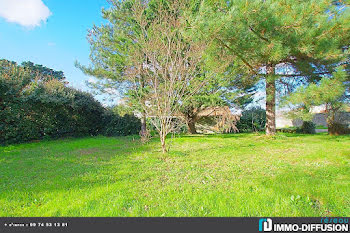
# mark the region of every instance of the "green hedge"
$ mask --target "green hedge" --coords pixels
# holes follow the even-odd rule
[[[297,131],[297,133],[310,134],[315,134],[316,132],[316,125],[312,122],[308,121],[304,121],[301,127]]]
[[[140,124],[138,119],[132,116],[127,116],[121,117],[106,109],[88,93],[77,90],[67,86],[63,79],[58,79],[54,77],[41,76],[26,68],[5,60],[0,60],[0,144],[5,144],[16,143],[47,138],[57,138],[69,136],[77,137],[101,134],[108,135],[125,135],[138,133]]]
[[[103,134],[107,136],[122,136],[138,134],[141,129],[141,123],[139,119],[132,115],[127,114],[123,116],[121,116],[111,110],[107,110],[104,115],[103,118],[104,129],[103,130]]]
[[[291,127],[287,128],[277,129],[277,132],[290,133],[307,134],[315,134],[316,132],[315,124],[313,122],[305,121],[304,121],[301,127]]]

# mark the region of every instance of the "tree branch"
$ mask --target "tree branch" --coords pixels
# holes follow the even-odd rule
[[[251,69],[251,72],[252,70],[255,74],[256,73],[252,65],[248,64],[250,63],[239,54],[230,47],[223,42],[223,41],[218,38],[216,38],[221,44],[235,54],[237,57],[241,59],[243,63]]]
[[[262,36],[251,27],[253,26],[249,26],[250,31],[252,31],[256,36],[265,41],[269,43],[270,41],[266,38]]]

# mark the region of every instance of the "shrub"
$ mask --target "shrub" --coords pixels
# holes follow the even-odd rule
[[[99,134],[103,134],[111,136],[118,135],[122,135],[137,134],[140,128],[140,122],[136,117],[128,115],[121,117],[117,114],[105,108],[88,93],[77,90],[67,86],[59,71],[59,78],[47,76],[45,72],[38,76],[33,77],[33,71],[28,70],[28,67],[23,67],[19,66],[15,63],[4,60],[0,60],[0,144],[18,143],[28,141],[47,138],[57,138],[69,136],[77,137],[80,136],[90,136]]]
[[[141,129],[141,120],[132,115],[126,114],[123,116],[121,116],[109,109],[104,113],[103,120],[103,122],[104,126],[102,134],[106,135],[107,136],[124,136],[129,135],[138,134]]]
[[[350,134],[350,129],[347,125],[335,122],[331,124],[329,124],[328,129],[329,134],[332,135],[341,135]]]
[[[315,127],[316,129],[316,125],[312,122],[308,121],[304,121],[300,129],[297,130],[297,133],[310,134],[315,134],[316,132]]]
[[[1,78],[0,86],[7,86],[9,90],[1,94],[0,101],[1,112],[0,115],[0,144],[16,143],[46,138],[56,138],[68,136],[82,136],[95,135],[100,133],[102,126],[101,121],[104,110],[101,104],[94,99],[91,95],[65,86],[57,80],[52,80],[48,82],[33,82],[26,86],[17,89],[10,85],[5,79]]]
[[[299,129],[295,127],[291,127],[289,128],[285,128],[277,129],[277,132],[288,133],[296,133],[298,130]]]

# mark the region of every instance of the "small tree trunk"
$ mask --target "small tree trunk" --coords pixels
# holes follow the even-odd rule
[[[141,137],[145,137],[147,136],[147,132],[146,119],[146,115],[143,111],[141,119],[141,129],[140,133]]]
[[[167,153],[166,144],[165,142],[166,138],[166,134],[165,136],[163,132],[160,132],[159,136],[160,134],[160,138],[161,144],[163,154]]]
[[[148,140],[148,136],[149,136],[147,131],[146,118],[146,114],[145,110],[142,110],[141,115],[142,113],[141,120],[141,129],[140,133],[141,139],[142,141],[146,141]],[[141,87],[144,88],[144,82],[142,78],[141,81]],[[144,105],[145,107],[145,102],[146,101],[142,100]]]
[[[274,74],[275,74],[275,66],[271,65],[267,65],[266,86],[266,134],[269,135],[275,135],[276,133],[276,104],[276,86]]]

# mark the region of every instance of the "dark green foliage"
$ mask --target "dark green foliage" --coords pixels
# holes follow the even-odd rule
[[[248,110],[246,110],[242,112],[242,116],[240,120],[237,124],[237,129],[238,127],[239,132],[250,132],[261,131],[265,130],[266,118],[266,114],[265,110],[259,107],[255,107]]]
[[[16,143],[34,140],[50,138],[57,138],[71,136],[75,137],[80,136],[87,136],[100,134],[117,135],[127,135],[135,132],[134,128],[138,128],[137,120],[130,116],[120,117],[115,113],[106,118],[109,113],[105,108],[88,93],[77,90],[66,86],[63,79],[47,76],[43,72],[37,76],[33,76],[34,72],[26,67],[19,66],[15,63],[4,60],[0,60],[0,144]]]
[[[261,81],[266,81],[266,100],[267,122],[266,133],[271,135],[275,133],[276,105],[276,87],[278,96],[287,95],[301,85],[306,85],[319,82],[322,78],[334,72],[339,64],[348,64],[345,68],[349,69],[348,52],[350,29],[350,14],[349,1],[317,0],[305,0],[301,1],[289,0],[278,1],[272,0],[215,0],[199,0],[200,4],[194,5],[189,14],[189,22],[193,39],[200,39],[208,42],[208,49],[206,49],[206,64],[213,70],[231,74],[236,84],[245,87]]]
[[[283,133],[290,133],[307,134],[315,134],[316,132],[316,126],[313,122],[309,121],[304,121],[302,125],[303,126],[297,127],[292,127],[279,129],[276,131]]]
[[[277,132],[286,133],[296,133],[300,131],[300,129],[296,127],[288,127],[290,128],[285,128],[277,129]]]
[[[316,126],[313,122],[309,121],[304,121],[300,129],[297,130],[297,133],[311,134],[315,134],[316,132],[315,130]]]
[[[285,103],[290,104],[295,107],[289,112],[291,119],[301,119],[305,121],[310,121],[314,115],[311,110],[313,106],[325,106],[325,110],[329,133],[336,135],[346,134],[346,130],[347,126],[342,126],[341,123],[335,121],[335,115],[345,110],[346,106],[350,101],[349,95],[350,85],[350,76],[343,67],[339,67],[336,72],[331,75],[323,77],[318,84],[311,84],[306,87],[302,87],[285,99]]]
[[[64,80],[65,78],[64,73],[61,71],[56,71],[50,68],[46,67],[42,65],[35,64],[29,61],[28,62],[24,62],[20,65],[23,67],[28,70],[33,77],[39,77],[44,80],[51,79]]]
[[[293,127],[278,129],[277,132],[285,133],[289,133],[306,134],[315,134],[316,132],[316,126],[313,122],[309,121],[304,121],[302,125],[303,126],[297,127]]]
[[[102,133],[107,136],[124,136],[129,135],[138,134],[141,128],[141,123],[139,119],[132,115],[126,114],[123,116],[121,116],[111,110],[107,110],[104,114],[103,118],[103,122],[104,128]]]
[[[332,122],[328,127],[328,131],[330,135],[343,135],[350,134],[350,129],[347,125],[336,122]]]
[[[95,135],[99,133],[102,127],[101,120],[104,109],[91,95],[65,86],[61,83],[54,80],[42,83],[34,82],[26,86],[20,85],[24,82],[14,84],[7,79],[1,78],[0,87],[7,90],[1,93],[1,100],[0,105],[2,110],[0,116],[0,144],[23,142],[27,141],[46,138],[56,138],[68,136],[78,136]]]

